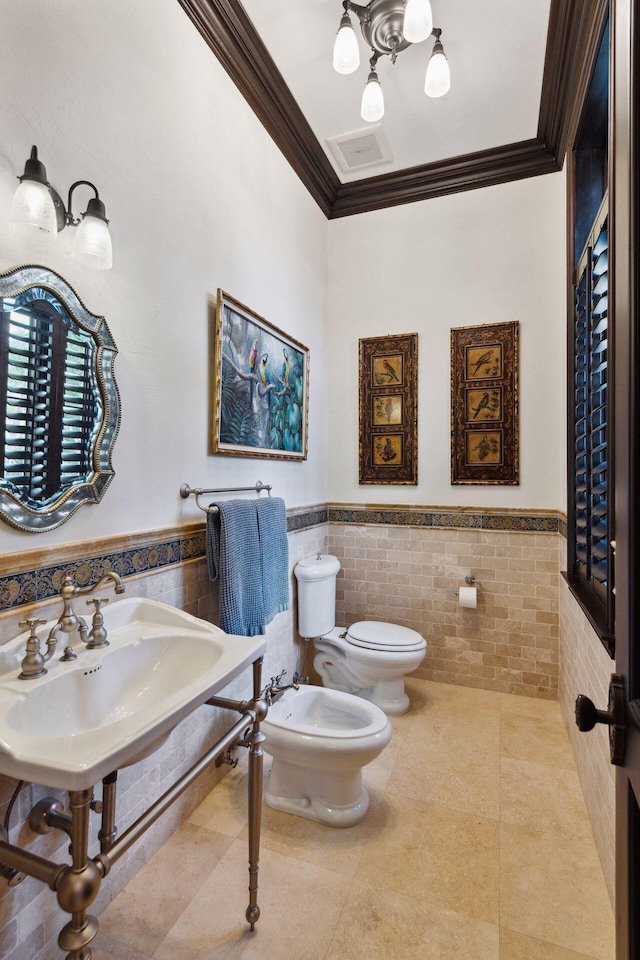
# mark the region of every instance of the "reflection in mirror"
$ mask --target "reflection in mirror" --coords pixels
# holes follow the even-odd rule
[[[47,531],[63,523],[81,504],[100,501],[114,473],[111,464],[111,451],[119,425],[119,397],[112,369],[117,350],[105,320],[88,312],[70,286],[59,275],[42,267],[26,266],[0,276],[0,517],[24,531]]]

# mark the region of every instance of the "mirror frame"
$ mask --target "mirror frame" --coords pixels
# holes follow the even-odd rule
[[[100,502],[115,473],[111,461],[111,453],[120,425],[120,397],[113,371],[115,357],[118,351],[104,317],[92,314],[84,305],[70,285],[58,274],[44,266],[26,265],[0,274],[0,297],[15,296],[33,288],[43,288],[59,298],[72,321],[82,330],[90,334],[96,346],[94,371],[103,408],[102,418],[91,453],[93,473],[89,479],[74,483],[41,508],[34,508],[10,490],[0,487],[0,517],[17,529],[27,532],[44,532],[54,529],[70,518],[81,505]]]

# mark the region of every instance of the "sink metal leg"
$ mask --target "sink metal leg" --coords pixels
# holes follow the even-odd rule
[[[97,865],[93,861],[88,859],[88,839],[90,808],[93,793],[92,789],[73,791],[69,793],[72,822],[71,829],[71,843],[72,865],[66,869],[56,885],[58,902],[63,909],[71,914],[71,921],[63,927],[58,938],[58,944],[63,951],[67,951],[67,960],[92,960],[92,951],[88,945],[95,936],[98,929],[98,922],[96,918],[87,914],[86,909],[97,895],[102,877]]]
[[[117,829],[115,825],[116,803],[116,794],[117,770],[103,779],[102,810],[102,814],[101,827],[98,834],[98,838],[100,842],[100,849],[101,853],[106,853],[110,850],[114,843],[117,835]]]
[[[246,911],[246,918],[253,932],[260,915],[260,910],[257,901],[261,821],[263,790],[263,757],[262,742],[266,739],[260,728],[260,722],[266,715],[267,709],[266,704],[261,698],[262,657],[253,662],[253,694],[254,698],[252,706],[256,713],[256,720],[253,724],[249,739],[250,743],[248,759],[248,841],[249,863],[249,905]]]

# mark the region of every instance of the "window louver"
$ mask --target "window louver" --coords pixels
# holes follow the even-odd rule
[[[574,504],[575,571],[604,603],[609,573],[608,488],[608,424],[607,401],[608,319],[608,227],[606,219],[591,241],[581,262],[581,270],[575,287],[573,416],[574,422]]]

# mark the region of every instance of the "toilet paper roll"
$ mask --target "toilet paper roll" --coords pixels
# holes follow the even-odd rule
[[[463,608],[472,609],[477,609],[477,588],[470,586],[459,587],[459,606]]]

